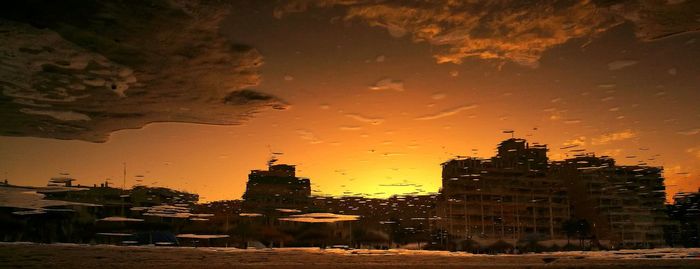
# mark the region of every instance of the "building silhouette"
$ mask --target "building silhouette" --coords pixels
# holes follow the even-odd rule
[[[569,218],[569,204],[566,190],[561,181],[547,176],[546,171],[547,165],[546,146],[537,146],[531,147],[522,139],[509,139],[499,144],[497,155],[489,159],[470,158],[449,160],[443,164],[441,198],[436,213],[442,217],[439,223],[441,229],[446,231],[446,240],[458,249],[463,248],[463,244],[475,242],[482,246],[492,245],[499,241],[504,241],[513,245],[530,238],[540,241],[551,241],[565,238],[561,228],[563,222]]]
[[[674,203],[667,206],[667,212],[672,222],[666,226],[665,235],[666,239],[672,246],[695,247],[700,247],[700,189],[696,192],[679,192],[673,196]]]
[[[296,177],[295,168],[293,165],[280,164],[274,164],[271,160],[268,170],[252,170],[249,174],[245,192],[243,195],[243,208],[254,212],[265,213],[273,212],[277,209],[302,209],[308,206],[310,202],[311,190],[309,179]]]
[[[698,246],[700,192],[676,194],[673,205],[665,205],[663,169],[659,167],[617,165],[612,158],[585,154],[560,161],[549,161],[547,145],[530,144],[523,139],[512,138],[499,143],[496,155],[490,158],[455,158],[442,163],[442,187],[438,193],[422,195],[396,195],[385,199],[354,196],[332,197],[311,195],[310,179],[297,177],[295,165],[275,164],[275,158],[269,161],[267,170],[251,170],[243,199],[196,205],[197,195],[167,189],[137,186],[129,190],[110,187],[106,184],[92,187],[73,186],[71,178],[52,178],[49,187],[35,190],[49,199],[71,202],[44,208],[0,207],[0,224],[11,228],[0,232],[0,240],[15,241],[138,244],[165,243],[178,245],[178,238],[186,245],[200,243],[211,246],[320,246],[343,245],[374,248],[407,247],[423,249],[445,249],[478,252],[501,252],[576,249],[648,248],[662,246]],[[6,185],[0,191],[18,193],[20,187]]]
[[[626,247],[651,247],[664,245],[663,226],[668,223],[668,218],[665,212],[665,189],[662,168],[645,166],[618,166],[613,159],[605,157],[597,157],[593,155],[587,155],[552,163],[549,170],[552,177],[561,180],[566,184],[571,202],[572,216],[581,219],[586,219],[591,225],[592,235],[605,244],[621,248]]]
[[[441,218],[438,228],[444,231],[443,240],[458,249],[465,244],[490,245],[502,240],[515,246],[534,242],[547,246],[570,244],[569,240],[572,236],[588,242],[588,247],[598,246],[619,248],[660,246],[665,244],[663,227],[669,223],[665,210],[665,190],[662,168],[645,166],[617,166],[612,158],[583,155],[562,161],[548,162],[546,145],[530,145],[523,139],[512,138],[499,143],[497,155],[489,159],[471,158],[453,159],[443,163],[441,196],[436,211]],[[573,221],[586,228],[569,227]]]

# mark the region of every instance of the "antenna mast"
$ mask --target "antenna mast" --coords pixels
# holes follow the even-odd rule
[[[512,130],[506,130],[502,132],[505,133],[509,133],[511,134],[511,138],[514,138],[514,132],[516,131]]]
[[[278,159],[274,156],[276,155],[274,151],[273,153],[271,146],[268,144],[267,146],[270,153],[270,159],[268,161],[268,168],[270,168],[274,163],[278,161]]]

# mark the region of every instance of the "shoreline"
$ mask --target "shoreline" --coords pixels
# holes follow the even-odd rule
[[[117,246],[111,245],[47,244],[18,242],[4,243],[0,244],[0,268],[307,268],[311,265],[315,268],[509,268],[700,268],[699,249],[675,249],[671,248],[657,249],[585,252],[581,251],[509,255],[474,254],[459,252],[407,250],[398,249],[386,250],[351,250],[307,248],[239,249],[234,248],[194,247]]]

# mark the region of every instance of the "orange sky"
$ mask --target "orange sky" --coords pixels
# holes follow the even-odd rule
[[[298,175],[311,178],[315,193],[332,195],[353,194],[384,197],[395,194],[436,192],[440,186],[440,163],[457,155],[491,157],[498,141],[511,137],[502,130],[514,130],[517,137],[549,145],[551,160],[566,158],[567,151],[559,148],[574,143],[598,155],[611,155],[621,164],[645,164],[664,167],[669,193],[697,190],[700,185],[699,93],[700,67],[695,59],[700,58],[700,33],[690,33],[653,41],[640,40],[632,24],[624,23],[604,28],[596,37],[574,36],[543,48],[535,66],[510,59],[463,58],[460,63],[436,63],[436,45],[411,39],[370,23],[335,20],[342,10],[313,10],[275,18],[267,7],[261,7],[260,13],[236,13],[222,24],[221,33],[236,41],[248,44],[260,51],[265,63],[261,70],[262,81],[255,89],[277,96],[291,105],[288,110],[260,112],[242,125],[226,126],[179,123],[154,123],[140,129],[114,132],[107,143],[97,143],[25,137],[0,137],[0,172],[6,172],[11,184],[44,185],[49,177],[68,172],[83,184],[94,184],[111,177],[113,183],[121,184],[122,162],[128,165],[127,185],[142,183],[176,188],[201,194],[204,201],[241,198],[249,169],[263,169],[271,151],[282,152],[280,162],[298,165]]]

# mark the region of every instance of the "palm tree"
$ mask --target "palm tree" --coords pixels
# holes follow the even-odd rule
[[[584,240],[590,237],[591,227],[589,223],[586,219],[582,219],[577,222],[577,233],[579,237],[580,243],[580,247],[584,249]]]
[[[567,239],[567,245],[570,245],[570,238],[576,236],[578,229],[578,221],[575,219],[568,219],[562,223],[562,228],[564,231],[566,235]]]
[[[584,240],[590,238],[591,228],[589,223],[586,219],[570,219],[562,222],[562,228],[565,232],[567,237],[567,245],[570,245],[570,237],[577,237],[579,240],[579,244],[580,248],[584,248]]]

